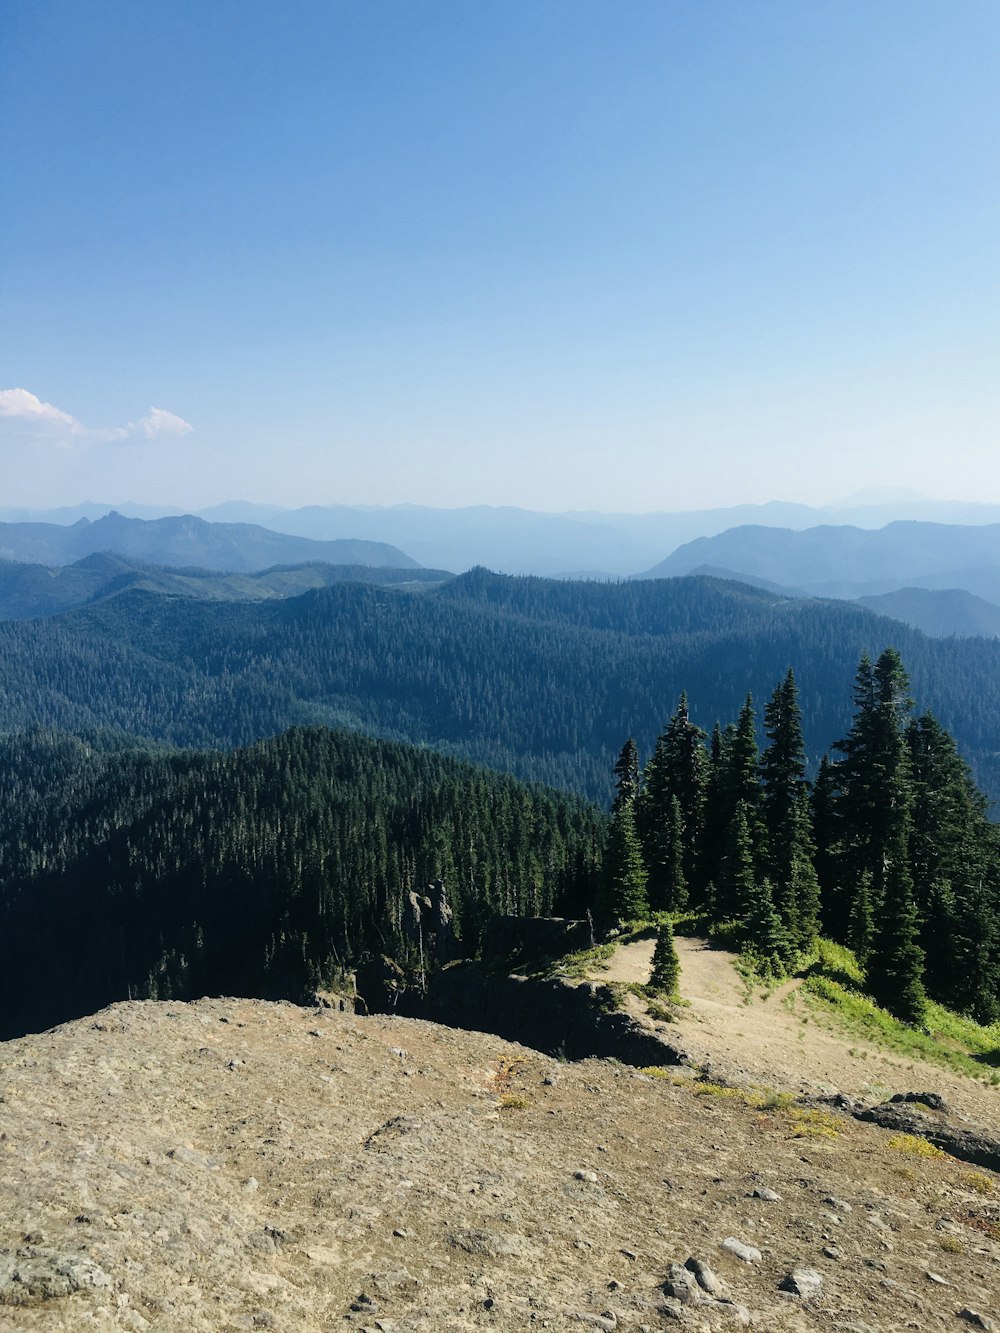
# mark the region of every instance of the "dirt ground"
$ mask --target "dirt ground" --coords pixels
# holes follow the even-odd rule
[[[238,1333],[242,1330],[319,1333],[341,1328],[383,1333],[600,1329],[644,1333],[678,1327],[700,1333],[750,1326],[764,1333],[955,1333],[991,1329],[1000,1305],[1000,1178],[943,1157],[929,1159],[897,1150],[886,1130],[825,1114],[813,1120],[708,1090],[680,1071],[658,1079],[610,1061],[561,1062],[492,1037],[419,1021],[226,999],[116,1005],[96,1016],[0,1046],[0,1331]],[[720,963],[691,947],[687,971],[692,1027],[741,1025],[733,1041],[743,1056],[782,1004],[744,1010]],[[712,1294],[681,1267],[688,1259],[710,1265]],[[732,1239],[748,1247],[746,1262],[726,1247]]]
[[[681,964],[680,993],[687,1004],[678,1011],[677,1034],[695,1050],[704,1051],[710,1063],[721,1061],[740,1067],[764,1086],[806,1093],[840,1091],[859,1098],[882,1099],[894,1092],[935,1090],[946,1096],[956,1119],[966,1118],[995,1134],[1000,1133],[1000,1089],[948,1071],[935,1064],[893,1055],[839,1029],[834,1020],[826,1027],[799,992],[800,981],[791,979],[765,998],[758,993],[750,1000],[731,953],[710,948],[706,940],[678,936],[675,941]],[[655,941],[651,939],[620,946],[606,968],[593,971],[594,979],[644,983],[648,980]]]

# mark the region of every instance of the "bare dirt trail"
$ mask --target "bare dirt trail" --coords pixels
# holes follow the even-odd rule
[[[710,1063],[721,1062],[737,1066],[762,1085],[798,1092],[843,1092],[852,1096],[869,1098],[899,1091],[932,1090],[945,1094],[955,1112],[995,1131],[1000,1122],[1000,1091],[930,1063],[888,1053],[842,1029],[826,1026],[818,1013],[806,1004],[798,979],[790,980],[766,997],[756,993],[748,1000],[746,987],[735,968],[733,953],[711,948],[703,938],[677,937],[675,941],[681,964],[680,993],[686,1004],[679,1012],[675,1030],[694,1052],[704,1050]],[[595,980],[644,983],[649,978],[654,942],[651,938],[621,946],[604,967],[592,973]]]

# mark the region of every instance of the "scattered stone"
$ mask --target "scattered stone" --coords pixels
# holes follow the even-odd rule
[[[958,1317],[987,1333],[1000,1333],[1000,1326],[995,1319],[967,1307],[958,1311]]]
[[[592,1327],[608,1331],[617,1329],[618,1325],[617,1317],[611,1312],[605,1312],[599,1315],[585,1312],[576,1312],[572,1317],[578,1321]]]
[[[544,1086],[555,1086],[558,1082],[558,1076],[555,1074],[549,1074],[544,1077],[542,1081]]]
[[[0,1306],[29,1306],[72,1294],[85,1288],[101,1290],[111,1288],[111,1278],[97,1264],[82,1256],[65,1254],[32,1246],[25,1246],[15,1250],[0,1248]]]
[[[167,1155],[172,1160],[207,1170],[214,1171],[219,1169],[219,1162],[198,1152],[185,1145],[181,1145],[169,1151]]]
[[[779,1289],[799,1296],[804,1299],[814,1299],[820,1295],[823,1284],[823,1278],[816,1270],[797,1266],[779,1283]]]
[[[668,1270],[668,1274],[663,1286],[665,1294],[683,1305],[696,1304],[701,1300],[701,1291],[695,1274],[686,1267],[678,1263],[671,1263]]]
[[[951,1284],[943,1277],[932,1271],[927,1271],[926,1274],[927,1279],[933,1283],[946,1286]]]
[[[839,1260],[843,1257],[842,1252],[838,1246],[832,1244],[825,1247],[822,1252],[824,1256],[832,1260]]]
[[[573,1174],[574,1179],[580,1181],[587,1183],[598,1183],[598,1175],[594,1171],[588,1170],[576,1170]]]
[[[249,1176],[243,1183],[242,1189],[249,1193],[257,1191],[259,1187],[258,1182],[254,1176]]]
[[[685,1268],[694,1275],[700,1287],[711,1296],[718,1298],[724,1297],[726,1293],[726,1287],[724,1283],[704,1261],[692,1255],[685,1261]]]
[[[409,1054],[407,1050],[401,1047],[390,1047],[390,1053],[401,1060],[409,1058]]]
[[[534,1248],[529,1241],[519,1235],[476,1228],[460,1228],[449,1234],[448,1241],[451,1246],[471,1255],[492,1258],[508,1257],[527,1254]]]
[[[781,1195],[769,1188],[765,1187],[755,1187],[752,1191],[749,1197],[769,1202],[781,1202]]]
[[[853,1211],[853,1205],[846,1201],[835,1196],[830,1195],[824,1198],[822,1202],[832,1208],[838,1213],[849,1214]]]
[[[719,1244],[721,1248],[747,1264],[759,1263],[762,1259],[762,1254],[760,1250],[744,1243],[734,1237],[727,1237]]]
[[[619,1252],[626,1258],[632,1261],[637,1260],[638,1256],[636,1252],[627,1248],[621,1248]]]

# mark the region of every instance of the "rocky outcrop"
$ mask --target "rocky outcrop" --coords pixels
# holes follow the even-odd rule
[[[483,959],[504,959],[516,957],[526,960],[556,959],[568,954],[592,948],[595,943],[592,922],[587,919],[571,919],[552,917],[529,917],[503,915],[494,917],[486,924],[482,944]]]
[[[426,997],[409,1003],[407,1011],[426,1019],[495,1034],[547,1053],[574,1060],[595,1057],[611,1057],[636,1067],[674,1065],[686,1062],[686,1053],[654,1029],[647,1027],[616,1008],[617,998],[607,986],[591,982],[575,983],[565,979],[535,979],[522,976],[490,974],[480,963],[465,963],[446,968],[431,977]]]

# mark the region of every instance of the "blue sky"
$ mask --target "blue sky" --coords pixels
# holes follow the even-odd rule
[[[304,503],[505,503],[543,509],[682,509],[782,497],[820,503],[866,486],[907,485],[945,498],[1000,499],[1000,6],[989,2],[724,0],[501,0],[282,0],[6,0],[0,13],[0,504],[133,500],[195,507],[228,498]]]

